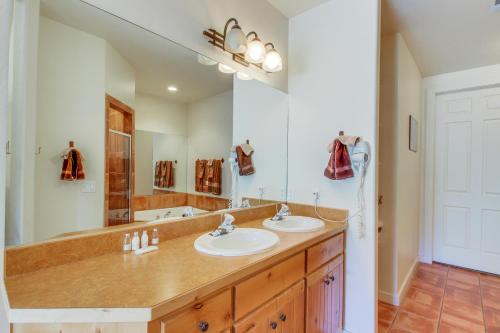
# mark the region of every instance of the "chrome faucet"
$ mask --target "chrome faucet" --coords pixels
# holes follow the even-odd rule
[[[271,220],[276,221],[280,221],[284,219],[285,217],[290,215],[291,213],[289,207],[285,204],[281,204],[281,207],[279,211],[275,216],[271,218]]]
[[[167,218],[171,216],[170,215],[173,213],[171,211],[167,211],[164,215],[163,218]]]
[[[234,216],[230,214],[225,214],[223,215],[224,219],[220,226],[215,230],[210,233],[211,236],[216,237],[230,233],[235,230],[235,226],[232,224],[235,220]]]

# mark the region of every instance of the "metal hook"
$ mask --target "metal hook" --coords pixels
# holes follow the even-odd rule
[[[12,155],[12,153],[10,149],[10,140],[8,140],[6,144],[6,155]]]
[[[36,155],[40,155],[41,153],[42,148],[43,147],[39,146],[36,153],[34,154]]]

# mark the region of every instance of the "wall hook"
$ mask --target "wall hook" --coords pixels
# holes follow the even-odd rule
[[[12,155],[12,153],[10,149],[11,148],[10,141],[9,139],[6,144],[6,155]]]
[[[41,153],[42,148],[43,147],[39,146],[35,154],[36,155],[40,155]]]

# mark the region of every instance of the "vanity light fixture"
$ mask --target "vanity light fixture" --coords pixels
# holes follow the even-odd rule
[[[212,66],[217,64],[217,61],[211,59],[207,57],[200,54],[198,54],[198,63],[208,66]]]
[[[221,63],[219,63],[218,66],[218,70],[223,73],[228,74],[232,74],[236,72],[236,70],[235,70],[229,66]]]
[[[208,42],[214,46],[222,50],[231,54],[233,60],[241,65],[248,67],[251,65],[264,70],[269,73],[281,71],[283,66],[281,57],[275,48],[273,43],[264,44],[260,39],[255,31],[253,31],[245,35],[241,27],[235,18],[230,18],[225,25],[223,34],[211,28],[207,30],[203,31],[203,35],[208,38]],[[224,71],[219,64],[219,70]],[[268,51],[267,46],[272,46]]]
[[[236,75],[239,80],[252,80],[252,77],[249,75],[245,73],[241,72],[237,72]]]
[[[266,46],[266,51],[268,46],[272,48],[266,52],[265,58],[263,64],[263,69],[267,71],[268,72],[277,72],[282,70],[282,59],[280,55],[275,49],[273,44],[272,43],[268,43],[264,46]]]
[[[178,91],[178,88],[175,86],[171,86],[173,85],[167,87],[167,89],[168,91],[174,93]]]

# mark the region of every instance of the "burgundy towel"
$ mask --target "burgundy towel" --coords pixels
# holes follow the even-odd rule
[[[326,168],[324,172],[325,177],[334,180],[340,180],[350,178],[354,176],[348,151],[347,146],[341,143],[340,140],[336,139],[333,144],[334,148],[331,154],[330,159]]]

